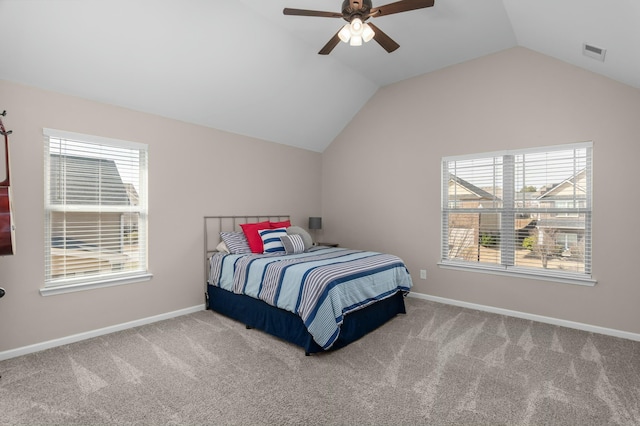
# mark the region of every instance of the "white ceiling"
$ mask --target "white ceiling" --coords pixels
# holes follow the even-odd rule
[[[374,40],[358,48],[340,43],[328,57],[316,54],[345,22],[339,19],[282,15],[284,7],[340,12],[342,0],[0,0],[0,79],[12,81],[319,152],[323,152],[379,87],[515,46],[523,46],[617,80],[640,89],[640,0],[437,0],[434,7],[371,19],[376,25],[401,45],[399,49],[389,55]],[[584,42],[607,49],[605,63],[582,55]],[[374,7],[394,1],[374,1]]]

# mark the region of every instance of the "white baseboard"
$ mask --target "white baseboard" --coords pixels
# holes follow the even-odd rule
[[[596,333],[632,340],[640,342],[640,334],[581,323],[549,317],[467,302],[419,293],[409,292],[410,297],[472,309],[519,318]],[[206,309],[204,304],[171,312],[116,325],[69,336],[6,351],[0,352],[0,361],[80,341],[164,320],[200,311]]]
[[[560,319],[533,314],[505,309],[484,305],[477,304],[418,293],[410,292],[408,296],[420,299],[467,308],[494,313],[514,317],[570,328],[622,338],[636,341],[640,341],[640,334],[602,327]]]
[[[32,353],[38,352],[43,350],[76,342],[107,334],[157,322],[200,311],[205,309],[205,304],[179,310],[158,315],[120,324],[56,339],[23,347],[0,352],[0,361]]]

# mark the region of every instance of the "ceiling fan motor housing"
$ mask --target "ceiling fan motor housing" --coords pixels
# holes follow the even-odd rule
[[[342,11],[344,19],[350,22],[354,15],[361,17],[368,17],[370,9],[372,8],[372,4],[371,0],[344,0],[342,6]]]

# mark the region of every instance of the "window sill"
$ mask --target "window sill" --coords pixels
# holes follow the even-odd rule
[[[111,277],[107,279],[97,279],[93,281],[85,281],[51,286],[40,289],[40,294],[43,296],[49,296],[80,291],[88,290],[134,283],[137,282],[147,281],[151,279],[153,275],[150,273],[143,273],[136,275],[130,275],[118,277]]]
[[[502,267],[495,267],[483,265],[470,265],[454,262],[441,262],[437,264],[441,268],[471,272],[475,272],[506,276],[555,282],[560,283],[595,287],[597,280],[586,276],[568,275],[555,275],[550,273],[544,274],[524,269],[506,269]]]

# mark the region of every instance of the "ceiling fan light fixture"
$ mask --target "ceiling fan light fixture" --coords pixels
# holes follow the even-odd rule
[[[349,41],[351,37],[350,24],[345,24],[341,30],[339,31],[338,35],[341,41],[345,43],[349,42]]]
[[[368,42],[374,37],[375,33],[371,27],[366,23],[363,22],[360,18],[356,17],[349,23],[343,26],[342,29],[338,32],[338,36],[341,41],[345,43],[349,42],[350,46],[361,46],[364,42]]]
[[[364,27],[362,37],[364,42],[367,42],[371,40],[375,35],[375,33],[371,27],[366,23],[364,23]]]
[[[351,20],[350,27],[351,37],[357,36],[362,36],[364,29],[364,24],[362,20],[358,17],[355,17],[355,18]]]

